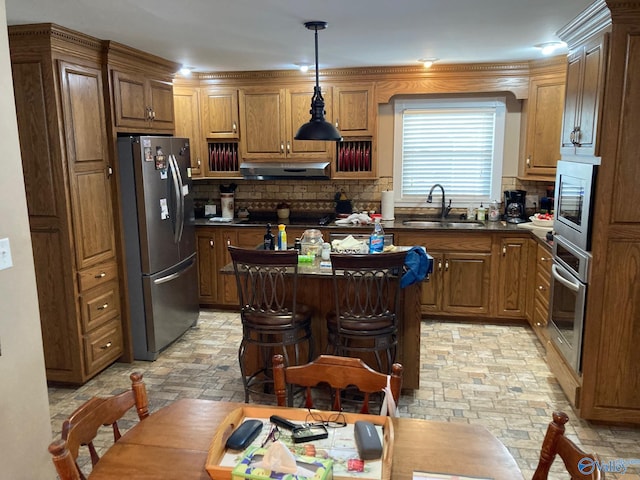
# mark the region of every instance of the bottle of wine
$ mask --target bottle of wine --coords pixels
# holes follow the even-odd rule
[[[271,224],[267,224],[266,228],[266,232],[264,235],[264,250],[275,250],[275,236],[272,234],[271,229]]]

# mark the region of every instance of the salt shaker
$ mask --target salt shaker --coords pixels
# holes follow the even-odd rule
[[[326,242],[322,244],[321,257],[322,260],[330,260],[330,256],[331,246],[330,244]]]

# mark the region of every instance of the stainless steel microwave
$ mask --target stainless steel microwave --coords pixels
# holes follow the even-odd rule
[[[556,234],[562,236],[578,247],[586,251],[590,251],[592,215],[595,194],[597,170],[598,165],[561,160],[557,162],[554,210],[554,229]]]

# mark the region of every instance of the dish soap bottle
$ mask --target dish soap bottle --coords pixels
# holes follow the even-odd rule
[[[374,229],[369,239],[369,253],[382,253],[384,248],[384,233],[383,228],[380,222],[380,217],[375,219]]]
[[[480,221],[485,221],[485,217],[486,209],[484,208],[482,202],[477,210],[477,220]]]
[[[287,235],[285,229],[285,225],[283,224],[279,224],[278,227],[278,250],[287,250]]]
[[[264,250],[275,250],[275,238],[272,232],[271,231],[272,228],[270,222],[266,227],[266,232],[264,236]]]

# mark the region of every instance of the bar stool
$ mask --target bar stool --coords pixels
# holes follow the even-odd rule
[[[245,395],[245,402],[249,403],[249,393],[268,394],[269,384],[273,384],[271,359],[274,353],[282,353],[287,365],[296,365],[310,361],[313,357],[313,343],[311,339],[311,331],[312,307],[297,303],[298,256],[296,251],[270,251],[238,248],[233,246],[228,246],[234,268],[239,298],[243,335],[238,354]],[[247,353],[251,346],[257,347],[259,365],[256,371],[249,371],[247,363]]]
[[[406,252],[395,252],[370,255],[355,255],[331,254],[335,309],[327,314],[328,342],[328,352],[336,355],[361,357],[373,354],[379,371],[389,373],[396,358],[398,328],[398,310],[400,306],[400,292],[399,279],[403,272]]]

